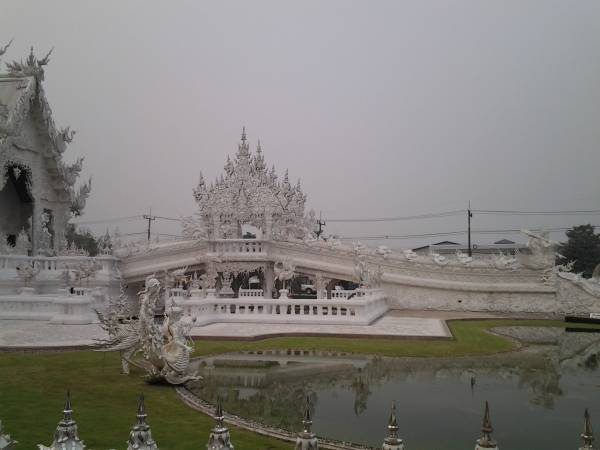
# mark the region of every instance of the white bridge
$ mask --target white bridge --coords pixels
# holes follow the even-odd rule
[[[221,239],[217,240],[179,241],[152,245],[123,257],[121,267],[123,277],[134,291],[141,288],[147,276],[152,275],[159,277],[173,270],[185,268],[188,274],[204,274],[210,264],[214,264],[218,273],[229,272],[235,274],[259,270],[263,273],[262,289],[249,289],[245,286],[227,296],[236,298],[212,298],[213,294],[197,289],[186,292],[173,290],[176,300],[189,311],[202,311],[209,321],[226,318],[227,321],[266,321],[283,322],[292,321],[368,323],[380,315],[381,301],[377,300],[373,308],[363,304],[367,299],[383,297],[388,308],[421,310],[425,309],[477,311],[498,311],[560,313],[582,311],[599,300],[561,289],[561,282],[549,276],[547,268],[535,269],[527,267],[529,254],[521,254],[513,267],[502,266],[496,255],[490,255],[465,263],[452,256],[440,260],[434,256],[407,256],[401,252],[382,255],[373,249],[363,249],[368,265],[381,271],[379,290],[360,292],[332,290],[338,280],[356,281],[356,253],[351,246],[269,240]],[[296,274],[310,277],[314,282],[318,299],[270,299],[273,285],[273,266],[279,261],[286,261],[294,266]]]

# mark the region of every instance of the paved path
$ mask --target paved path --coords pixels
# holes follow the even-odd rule
[[[252,339],[265,336],[302,335],[355,336],[391,337],[446,338],[451,336],[444,320],[439,318],[408,317],[388,314],[370,326],[350,325],[267,324],[243,323],[232,323],[212,324],[192,329],[192,335],[198,339],[217,338]],[[97,324],[83,325],[56,325],[41,321],[9,320],[0,320],[0,347],[26,347],[31,348],[72,347],[93,345],[95,339],[106,337]]]

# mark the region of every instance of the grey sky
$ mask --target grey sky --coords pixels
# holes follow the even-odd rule
[[[209,181],[221,172],[227,153],[234,154],[243,124],[253,146],[260,137],[268,164],[274,163],[280,173],[288,166],[292,180],[301,177],[309,206],[329,217],[386,217],[464,208],[469,198],[475,208],[541,210],[600,209],[600,3],[596,1],[345,1],[241,1],[237,2],[59,1],[1,0],[0,5],[0,41],[16,38],[3,60],[24,58],[32,44],[40,54],[55,46],[45,83],[57,123],[78,130],[67,157],[85,156],[84,176],[93,175],[93,189],[83,221],[143,213],[151,206],[157,214],[174,217],[195,211],[191,192],[201,169]],[[346,235],[409,234],[465,228],[464,217],[415,222],[329,226],[329,231]],[[475,217],[474,228],[556,227],[588,222],[600,224],[600,216],[584,217]],[[143,231],[144,222],[119,224],[122,231]],[[163,232],[179,232],[174,224],[163,222],[156,225]],[[496,236],[480,236],[477,241],[487,243]]]

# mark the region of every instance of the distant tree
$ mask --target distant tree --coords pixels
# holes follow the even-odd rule
[[[561,245],[559,252],[565,259],[560,259],[559,263],[575,261],[573,271],[577,273],[582,273],[585,278],[591,277],[594,269],[600,262],[600,234],[596,234],[592,225],[584,225],[576,226],[566,232],[568,239],[566,243]]]
[[[87,251],[90,256],[96,256],[98,253],[98,244],[96,239],[89,230],[85,229],[77,230],[76,225],[72,224],[68,224],[66,231],[66,239],[69,246],[74,243],[76,247]]]

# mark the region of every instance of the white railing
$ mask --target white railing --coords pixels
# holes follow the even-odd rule
[[[60,324],[88,324],[93,322],[95,316],[93,310],[93,298],[89,294],[89,290],[85,288],[74,288],[73,295],[64,290],[55,295],[36,295],[33,288],[22,288],[20,294],[0,296],[0,319],[40,320]]]
[[[264,292],[263,289],[241,289],[240,287],[238,296],[241,298],[246,297],[258,297],[262,298],[264,296]]]
[[[252,239],[224,239],[220,240],[214,240],[210,241],[210,247],[212,252],[226,254],[230,253],[257,254],[263,253],[264,249],[264,241]]]
[[[101,271],[111,271],[117,269],[118,259],[112,256],[99,256],[95,257],[79,256],[64,256],[50,257],[38,256],[32,257],[24,255],[9,255],[0,255],[0,270],[15,269],[19,267],[29,266],[38,268],[42,271],[62,271],[68,267],[74,267],[78,264],[87,262],[93,260],[101,264]]]
[[[297,323],[321,323],[365,325],[369,324],[386,312],[388,308],[385,296],[374,292],[363,292],[361,296],[356,296],[350,299],[345,298],[329,299],[267,299],[256,296],[240,296],[240,298],[192,297],[187,298],[177,297],[172,297],[176,304],[184,309],[184,313],[188,316],[195,317],[198,326],[219,322]]]

